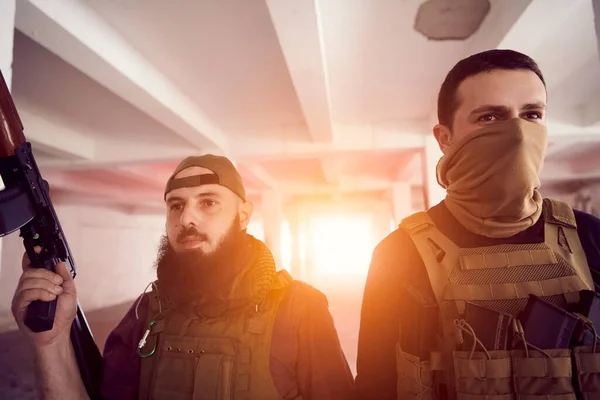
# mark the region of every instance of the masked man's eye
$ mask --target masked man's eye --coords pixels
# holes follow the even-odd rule
[[[478,122],[488,122],[495,121],[496,119],[496,117],[492,114],[487,114],[480,117],[479,116]]]
[[[542,119],[542,114],[539,112],[529,112],[526,114],[526,118],[529,119]]]

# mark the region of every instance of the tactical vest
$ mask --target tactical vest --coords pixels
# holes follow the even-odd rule
[[[555,400],[600,399],[600,347],[582,346],[572,349],[535,349],[530,346],[509,350],[490,350],[474,345],[470,352],[459,346],[465,338],[463,315],[468,302],[517,317],[524,309],[530,293],[563,308],[578,301],[580,290],[594,290],[593,280],[577,232],[573,211],[567,204],[551,200],[544,200],[542,217],[544,222],[544,243],[503,245],[474,248],[460,248],[439,231],[426,212],[418,213],[403,220],[400,227],[409,234],[424,262],[439,310],[441,333],[429,357],[423,360],[403,351],[399,342],[397,346],[398,400]]]
[[[147,321],[150,332],[145,339],[146,343],[139,352],[142,357],[139,391],[139,400],[162,400],[166,399],[183,400],[277,400],[282,399],[274,385],[270,371],[270,356],[272,332],[278,307],[292,279],[285,270],[277,272],[271,280],[257,283],[269,287],[261,300],[240,311],[227,312],[216,318],[200,318],[196,314],[169,309],[161,310],[165,305],[160,303],[160,296],[156,289],[150,292],[150,310]]]

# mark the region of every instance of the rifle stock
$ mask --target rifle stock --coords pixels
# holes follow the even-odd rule
[[[76,275],[74,260],[50,198],[49,185],[42,177],[34,158],[31,145],[25,138],[24,128],[3,76],[0,70],[0,175],[3,186],[0,191],[0,238],[19,230],[26,251],[33,267],[54,271],[59,262],[65,263],[72,276]],[[82,379],[91,400],[101,399],[102,357],[93,339],[92,333],[79,304],[76,316],[71,327],[70,335]],[[49,301],[34,301],[27,309],[24,323],[34,332],[52,330],[57,300]],[[41,251],[34,251],[35,247],[40,247]]]

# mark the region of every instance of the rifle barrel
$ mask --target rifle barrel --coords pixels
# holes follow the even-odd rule
[[[15,149],[22,145],[26,140],[23,132],[24,128],[19,116],[7,85],[3,75],[0,70],[0,157],[11,156],[15,155]]]

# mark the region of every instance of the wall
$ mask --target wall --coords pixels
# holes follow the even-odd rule
[[[571,191],[567,193],[563,192],[553,191],[552,189],[548,189],[542,192],[544,196],[567,202],[569,204],[576,209],[592,214],[600,218],[600,184],[593,184],[591,185],[583,185],[579,188]]]
[[[164,216],[131,215],[123,212],[100,207],[68,205],[56,205],[56,211],[75,259],[78,274],[76,278],[77,287],[81,305],[86,312],[100,308],[115,305],[136,298],[155,277],[154,265],[160,238],[164,231]],[[2,269],[0,273],[0,322],[5,321],[10,311],[10,303],[21,272],[21,258],[24,251],[20,237],[15,233],[4,239],[2,255]]]

